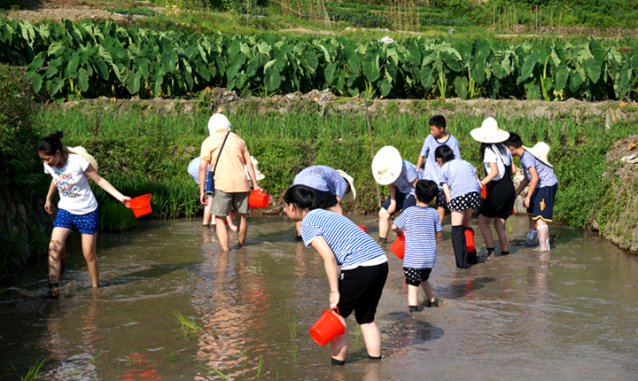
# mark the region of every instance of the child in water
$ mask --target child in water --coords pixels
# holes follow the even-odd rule
[[[437,211],[428,206],[437,196],[438,187],[435,182],[428,180],[418,180],[416,187],[416,195],[417,205],[406,209],[394,222],[392,229],[398,237],[402,229],[406,229],[405,253],[403,261],[403,270],[408,288],[408,304],[410,313],[418,311],[418,290],[420,285],[423,289],[427,298],[425,306],[430,307],[438,307],[438,302],[436,302],[433,289],[428,280],[435,264],[437,248],[436,241],[436,232],[443,231]]]
[[[88,179],[92,180],[103,189],[125,205],[130,198],[121,194],[106,180],[99,176],[93,166],[83,157],[64,150],[60,140],[63,136],[63,132],[59,131],[40,140],[37,147],[38,153],[44,164],[44,171],[53,177],[46,199],[45,209],[49,215],[53,213],[52,197],[57,187],[60,199],[49,246],[49,289],[51,293],[59,287],[60,267],[60,254],[67,238],[76,225],[82,236],[82,250],[87,263],[92,282],[94,288],[99,287],[99,264],[96,252],[97,233],[99,229],[100,221],[97,208],[98,204],[89,186]]]
[[[480,195],[481,189],[475,168],[468,162],[456,158],[450,146],[442,145],[436,149],[435,156],[438,163],[442,168],[440,180],[450,209],[452,213],[451,219],[452,227],[452,241],[455,254],[457,267],[465,269],[470,265],[479,263],[474,249],[468,256],[468,251],[465,232],[466,228],[471,230],[470,220],[473,211],[481,205],[481,199]]]
[[[377,308],[388,274],[387,258],[383,250],[372,238],[346,217],[336,213],[321,209],[319,197],[312,188],[302,185],[294,185],[284,195],[286,213],[294,222],[301,221],[301,235],[305,245],[314,248],[323,260],[330,287],[329,302],[330,309],[338,308],[339,318],[345,327],[347,317],[354,311],[356,320],[361,328],[369,359],[381,360],[381,334],[374,320]],[[345,333],[331,341],[332,365],[344,365],[348,347],[348,331],[346,327]]]

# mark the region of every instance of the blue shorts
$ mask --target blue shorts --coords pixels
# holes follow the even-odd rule
[[[93,212],[83,215],[75,215],[63,209],[59,209],[54,222],[54,227],[61,228],[73,229],[73,227],[77,225],[79,233],[91,235],[99,232],[100,222],[99,214],[97,209]]]
[[[409,194],[407,195],[397,190],[395,196],[396,205],[395,212],[390,215],[392,215],[400,211],[416,205],[416,199],[414,195]],[[391,202],[391,198],[389,196],[384,203],[383,208],[387,210],[389,207]]]
[[[553,210],[555,195],[558,187],[558,183],[553,186],[536,188],[532,194],[530,201],[530,205],[527,209],[527,214],[532,216],[533,220],[541,219],[546,222],[552,222],[553,216]]]

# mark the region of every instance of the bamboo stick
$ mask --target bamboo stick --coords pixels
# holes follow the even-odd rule
[[[371,150],[372,158],[374,161],[374,156],[375,154],[373,145],[373,141],[371,127],[369,116],[367,98],[365,98],[364,101],[365,102],[366,116],[367,124],[369,132],[369,136],[371,145]],[[378,201],[378,205],[380,209],[382,205],[380,193],[379,184],[375,181],[377,193]]]

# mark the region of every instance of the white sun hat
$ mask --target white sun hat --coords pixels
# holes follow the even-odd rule
[[[87,152],[84,148],[80,146],[76,147],[71,147],[63,146],[62,152],[63,151],[67,152],[69,153],[78,155],[82,157],[89,162],[96,172],[98,171],[98,164],[94,157]]]
[[[531,148],[522,147],[531,154],[537,159],[548,166],[554,168],[549,162],[548,157],[550,150],[550,146],[543,142],[539,142]]]
[[[484,143],[501,143],[508,139],[510,134],[506,131],[500,129],[496,120],[492,117],[488,117],[488,118],[484,120],[481,127],[473,130],[470,133],[473,139],[479,142]]]
[[[215,113],[217,114],[212,115],[208,123],[209,134],[212,136],[214,133],[221,129],[226,129],[224,130],[230,131],[231,124],[225,115],[219,113]]]
[[[401,156],[398,150],[391,146],[385,146],[378,151],[373,160],[372,167],[373,175],[378,184],[387,185],[393,183],[401,174],[403,165]]]
[[[258,181],[262,180],[266,177],[259,171],[258,166],[258,161],[252,156],[251,155],[251,159],[255,173],[257,182]],[[245,167],[244,165],[244,169],[248,180],[250,180],[250,176],[248,174],[246,165]]]
[[[349,183],[350,187],[350,192],[346,193],[343,198],[341,202],[349,202],[353,201],[356,197],[356,191],[354,186],[354,182],[352,177],[348,175],[345,171],[341,170],[336,170],[336,172],[340,175]]]

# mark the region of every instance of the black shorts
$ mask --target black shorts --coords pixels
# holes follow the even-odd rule
[[[537,188],[534,190],[530,199],[530,206],[527,210],[528,215],[532,216],[533,220],[541,219],[546,222],[552,222],[553,216],[553,210],[555,195],[558,187],[558,183],[553,186]]]
[[[426,281],[429,279],[432,269],[430,268],[419,269],[409,268],[403,268],[403,271],[406,278],[406,284],[418,287],[421,283]]]
[[[374,322],[376,311],[388,274],[388,262],[374,266],[364,267],[360,267],[350,270],[343,270],[340,275],[339,284],[340,299],[338,304],[339,314],[346,319],[354,310],[356,320],[359,325]]]
[[[416,199],[414,195],[409,194],[407,195],[397,190],[395,195],[396,207],[394,213],[390,214],[393,215],[400,211],[416,205]],[[386,210],[390,207],[391,199],[389,196],[384,203],[382,207]]]
[[[443,190],[441,189],[439,189],[436,198],[436,206],[439,208],[443,208],[447,209],[449,207],[448,206],[445,194]]]
[[[327,191],[322,191],[312,188],[314,190],[318,197],[319,201],[319,207],[323,209],[327,209],[337,204],[338,204],[337,196]]]

